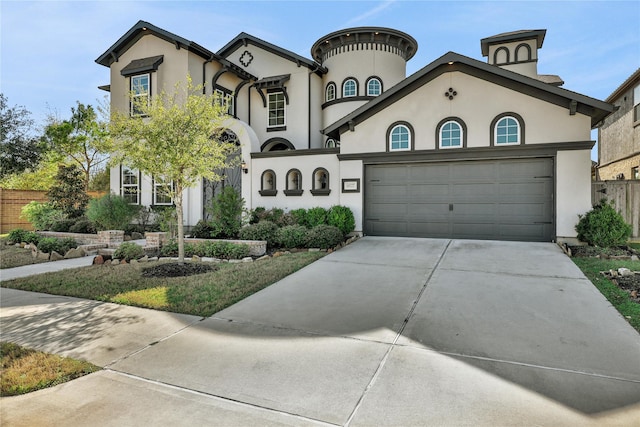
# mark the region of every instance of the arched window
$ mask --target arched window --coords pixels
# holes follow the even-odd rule
[[[531,47],[527,44],[523,43],[519,45],[518,45],[515,52],[515,61],[518,62],[530,61],[532,56]]]
[[[376,77],[370,77],[366,84],[367,90],[367,96],[377,96],[381,94],[382,92],[382,83],[380,79]]]
[[[275,137],[269,139],[262,144],[261,149],[262,152],[277,151],[282,151],[295,150],[295,148],[291,142],[284,138],[279,137]]]
[[[261,190],[258,192],[263,196],[274,196],[277,194],[276,185],[276,173],[272,170],[265,170],[261,176]]]
[[[334,139],[332,138],[328,138],[325,143],[325,148],[336,148],[340,146],[340,143]]]
[[[499,47],[494,53],[494,64],[508,64],[510,60],[509,50],[505,47]]]
[[[327,84],[326,88],[325,97],[325,101],[331,101],[335,100],[336,96],[336,86],[334,82],[331,82]]]
[[[516,145],[524,143],[524,122],[521,116],[515,113],[509,112],[511,113],[504,113],[494,118],[491,124],[491,145]]]
[[[388,151],[402,151],[411,150],[413,147],[413,132],[411,126],[405,122],[398,122],[390,125],[387,135],[387,146]]]
[[[441,121],[438,126],[437,136],[438,140],[438,148],[445,149],[466,147],[466,127],[460,119],[456,118],[448,118]]]
[[[358,91],[357,88],[357,83],[356,79],[352,78],[348,78],[343,82],[342,91],[342,96],[345,97],[352,97],[357,96]]]
[[[323,168],[318,168],[314,170],[313,175],[312,189],[311,192],[314,196],[318,196],[329,195],[330,191],[329,184],[329,174],[327,170]]]
[[[303,193],[302,186],[302,177],[301,172],[297,169],[292,169],[287,172],[286,179],[286,188],[284,191],[285,195],[290,196],[298,196]]]

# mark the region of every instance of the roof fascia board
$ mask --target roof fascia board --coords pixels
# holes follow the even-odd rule
[[[617,88],[612,92],[612,94],[607,97],[606,102],[612,103],[625,93],[628,90],[635,86],[640,80],[640,68],[639,68],[628,78]]]

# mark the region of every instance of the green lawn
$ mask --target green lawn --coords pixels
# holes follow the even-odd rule
[[[0,269],[11,268],[26,265],[35,264],[43,262],[47,262],[47,260],[37,259],[33,258],[30,250],[16,247],[13,245],[5,245],[4,241],[0,241]]]
[[[639,333],[640,331],[640,304],[633,301],[628,293],[621,289],[600,273],[601,271],[616,270],[621,267],[625,267],[635,271],[640,271],[640,261],[611,260],[596,258],[571,258],[574,262],[609,301],[625,318]]]
[[[172,278],[146,278],[141,275],[143,269],[156,263],[148,263],[116,265],[99,265],[83,268],[66,270],[3,282],[3,287],[97,300],[207,317],[272,284],[324,256],[326,252],[298,252],[254,262],[237,264],[221,263],[216,271],[192,276]]]

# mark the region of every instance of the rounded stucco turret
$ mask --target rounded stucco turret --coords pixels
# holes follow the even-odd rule
[[[323,127],[328,126],[406,78],[406,62],[414,56],[417,50],[417,41],[407,34],[390,28],[372,27],[359,27],[341,30],[329,34],[316,41],[311,50],[312,58],[329,70],[323,77]]]

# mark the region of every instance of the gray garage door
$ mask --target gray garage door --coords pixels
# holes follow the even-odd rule
[[[367,165],[365,172],[365,190],[364,233],[370,235],[537,241],[551,241],[554,235],[553,212],[553,160],[549,158],[449,162],[421,164],[386,165]]]

